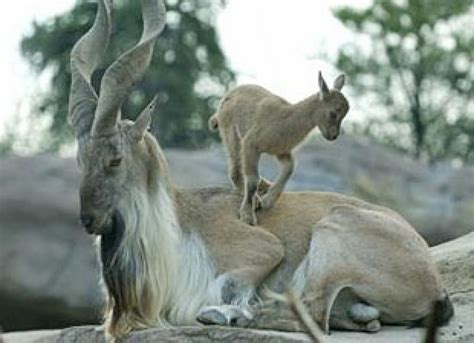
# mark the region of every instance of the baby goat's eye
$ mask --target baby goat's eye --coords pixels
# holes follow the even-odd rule
[[[331,110],[330,115],[330,119],[334,120],[337,119],[337,114],[336,112],[332,112]]]
[[[109,167],[116,167],[120,166],[121,162],[122,162],[122,158],[115,158],[117,159],[112,159],[109,163]]]

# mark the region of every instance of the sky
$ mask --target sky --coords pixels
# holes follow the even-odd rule
[[[217,19],[218,34],[224,51],[229,61],[231,68],[237,72],[238,84],[253,83],[260,85],[291,101],[297,101],[317,91],[317,72],[321,69],[327,81],[330,85],[338,73],[333,66],[321,60],[321,54],[334,55],[339,46],[349,41],[354,36],[332,16],[331,8],[343,5],[359,6],[367,6],[371,0],[338,0],[326,1],[304,0],[292,0],[290,7],[287,0],[228,0],[228,4],[220,13]],[[2,96],[2,109],[0,113],[0,138],[8,126],[21,125],[21,120],[25,120],[30,110],[30,101],[34,101],[34,95],[43,90],[47,90],[48,76],[38,77],[21,57],[19,44],[22,37],[32,30],[32,23],[36,20],[41,21],[69,10],[76,0],[17,0],[8,4],[8,10],[0,11],[0,42],[3,50],[0,56],[0,89]]]

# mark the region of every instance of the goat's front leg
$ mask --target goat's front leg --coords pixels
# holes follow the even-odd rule
[[[229,155],[229,174],[231,181],[236,189],[238,189],[242,194],[244,191],[244,179],[241,160],[242,159],[241,152],[241,147],[240,138],[237,134],[235,130],[231,130],[228,134],[224,136],[225,138],[223,141],[228,151]]]
[[[248,225],[256,225],[257,223],[256,213],[255,213],[257,205],[257,194],[256,196],[259,181],[258,168],[259,154],[255,148],[244,140],[244,143],[242,147],[242,156],[245,186],[244,196],[240,210],[240,219]]]
[[[285,154],[279,155],[277,157],[282,166],[282,169],[276,181],[262,198],[260,202],[260,207],[263,209],[268,209],[274,206],[275,202],[277,201],[285,186],[288,180],[292,174],[294,169],[294,159],[292,154]]]
[[[209,288],[209,305],[202,308],[198,315],[197,320],[205,324],[231,325],[246,326],[252,318],[251,306],[255,301],[256,291],[261,284],[283,259],[285,254],[284,247],[278,237],[260,227],[250,227],[233,218],[231,222],[219,228],[218,234],[222,237],[234,237],[239,239],[223,239],[218,246],[212,245],[210,251],[215,258],[218,276]]]

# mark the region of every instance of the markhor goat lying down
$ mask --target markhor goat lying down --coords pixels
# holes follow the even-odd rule
[[[98,97],[90,83],[92,73],[105,54],[111,29],[110,0],[100,0],[95,24],[76,44],[71,53],[70,121],[78,141],[78,160],[81,171],[80,202],[80,218],[88,233],[97,235],[100,249],[103,279],[108,301],[105,326],[110,337],[120,337],[135,329],[167,325],[220,324],[295,331],[304,330],[287,305],[273,301],[266,291],[281,292],[291,288],[324,330],[341,328],[360,331],[377,331],[382,323],[410,323],[426,317],[435,301],[443,302],[441,321],[446,322],[453,312],[425,242],[405,220],[394,211],[339,194],[314,192],[284,193],[274,207],[259,214],[259,226],[251,227],[236,218],[242,195],[235,190],[218,188],[179,190],[170,182],[168,166],[157,141],[147,130],[152,115],[156,115],[154,106],[147,107],[134,122],[120,120],[120,105],[149,66],[155,40],[162,30],[165,22],[164,0],[141,0],[144,30],[139,43],[119,57],[105,72]]]
[[[341,92],[345,79],[344,75],[340,75],[334,82],[333,89],[329,90],[327,84],[319,72],[319,82],[320,92],[309,97],[295,104],[291,104],[282,98],[261,87],[253,85],[246,85],[235,88],[223,97],[216,113],[209,120],[209,126],[211,130],[219,130],[223,142],[228,151],[230,168],[230,177],[235,187],[245,195],[240,208],[240,217],[247,224],[256,225],[257,221],[255,209],[259,207],[266,209],[273,207],[284,188],[294,169],[294,158],[292,152],[314,128],[318,127],[325,138],[329,140],[335,140],[339,134],[341,123],[349,109],[349,103]],[[268,190],[261,200],[257,198],[257,190],[260,182],[258,170],[259,157],[263,152],[277,157],[282,166],[282,170],[276,181]],[[263,187],[268,189],[268,184]]]

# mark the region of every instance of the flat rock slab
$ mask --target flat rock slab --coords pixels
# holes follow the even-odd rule
[[[273,331],[252,330],[237,328],[215,327],[180,327],[182,328],[160,330],[152,329],[134,332],[121,342],[125,343],[172,342],[239,342],[260,343],[264,342],[287,343],[293,342],[298,343],[305,343],[312,342],[308,335],[300,333],[289,333]],[[74,327],[62,330],[42,331],[22,333],[5,334],[3,343],[72,343],[106,343],[103,331],[93,326],[84,326],[82,327]],[[376,334],[372,334],[348,332],[335,332],[331,335],[325,337],[324,343],[352,343],[356,342],[373,343],[423,343],[424,329],[407,329],[403,327],[384,327],[382,331]],[[442,329],[439,339],[439,343],[474,342],[474,333],[464,334],[462,329],[447,327]]]
[[[456,314],[448,326],[441,328],[439,334],[439,343],[474,343],[474,232],[431,249],[433,257],[437,264],[448,292],[453,302]],[[311,342],[310,338],[302,333],[292,333],[211,326],[202,326],[198,327],[183,327],[167,329],[152,329],[134,332],[121,342],[125,343],[152,342],[252,342],[258,343],[267,342]],[[98,327],[90,326],[68,328],[63,330],[42,331],[4,334],[2,343],[28,343],[32,342],[41,343],[105,343],[104,333]],[[324,343],[351,343],[355,342],[366,343],[422,343],[424,336],[424,329],[414,328],[384,326],[381,332],[373,334],[350,332],[334,332],[329,336],[325,337]]]

